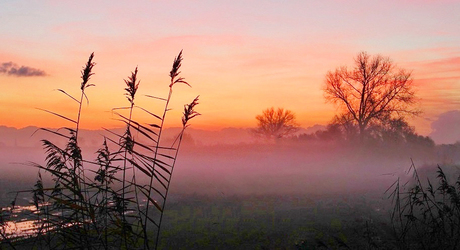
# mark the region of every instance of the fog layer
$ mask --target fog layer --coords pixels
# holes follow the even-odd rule
[[[226,196],[233,195],[262,195],[266,194],[289,195],[313,195],[366,193],[384,197],[384,192],[398,177],[404,181],[410,179],[410,174],[406,173],[413,161],[417,168],[424,172],[428,169],[433,173],[437,165],[451,167],[460,164],[458,144],[431,147],[401,144],[368,144],[289,140],[267,143],[254,140],[246,130],[230,129],[227,138],[234,138],[225,144],[221,141],[226,136],[205,145],[191,136],[186,139],[179,155],[172,181],[171,192],[172,197],[193,194]],[[33,187],[38,170],[26,164],[29,162],[44,163],[44,153],[40,145],[40,138],[59,139],[40,131],[31,136],[37,128],[29,128],[14,139],[3,139],[0,150],[0,186],[2,203],[8,202],[11,195],[7,192]],[[102,131],[86,131],[82,133],[83,156],[92,161],[95,157],[94,153],[98,148],[98,142],[102,142]],[[210,142],[213,138],[198,138]],[[165,141],[173,139],[172,132]],[[235,135],[242,134],[239,140]]]

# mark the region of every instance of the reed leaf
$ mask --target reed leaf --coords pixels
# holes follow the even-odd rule
[[[39,108],[36,108],[36,109],[49,113],[64,119],[69,121],[75,124],[78,122],[74,120],[59,114],[54,112]]]
[[[136,108],[138,108],[143,111],[152,116],[160,120],[160,121],[163,120],[161,117],[149,111],[144,108],[136,106]],[[159,126],[158,127],[159,129]]]
[[[139,164],[132,160],[131,159],[127,159],[130,164],[131,164],[138,169],[148,176],[150,177],[153,175],[150,172],[143,167],[139,165]]]
[[[154,205],[160,212],[164,212],[163,211],[159,204],[147,194],[142,190],[140,191],[147,197],[145,198],[149,199],[152,204],[154,204]]]
[[[144,95],[147,97],[157,99],[164,101],[167,101],[167,99],[154,96],[150,95]]]
[[[57,89],[57,91],[59,91],[66,95],[73,100],[79,104],[80,104],[80,101],[79,101],[75,98],[69,94],[65,91],[61,89]]]

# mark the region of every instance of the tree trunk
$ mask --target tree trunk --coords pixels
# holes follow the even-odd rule
[[[365,134],[365,125],[360,123],[359,126],[359,138],[361,144],[364,140]]]

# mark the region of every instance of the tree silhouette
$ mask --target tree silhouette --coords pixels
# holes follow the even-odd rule
[[[341,113],[337,115],[336,121],[344,121],[354,124],[357,128],[362,139],[368,126],[374,124],[397,117],[403,117],[406,115],[414,115],[420,113],[416,110],[409,109],[416,101],[415,94],[412,84],[411,73],[403,69],[397,68],[395,64],[388,58],[379,55],[371,57],[365,52],[361,52],[355,59],[355,64],[354,68],[341,67],[332,72],[330,71],[326,74],[326,78],[324,90],[326,100],[335,104],[341,108]]]
[[[253,131],[256,135],[264,137],[268,139],[279,139],[289,135],[297,131],[298,130],[298,126],[295,115],[292,111],[283,109],[284,108],[278,108],[276,109],[272,107],[263,111],[262,115],[257,115],[256,118],[258,123],[256,128]]]

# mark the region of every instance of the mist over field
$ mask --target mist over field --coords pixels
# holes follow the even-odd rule
[[[412,159],[418,169],[433,169],[438,165],[457,165],[460,161],[459,144],[430,147],[413,145],[409,148],[405,145],[371,145],[361,146],[357,144],[289,139],[281,140],[275,143],[268,143],[263,140],[255,138],[249,129],[228,128],[218,131],[208,131],[192,129],[187,133],[177,163],[171,189],[172,194],[192,194],[225,196],[232,195],[256,195],[340,194],[365,193],[384,196],[384,192],[397,178],[410,179],[410,174],[405,173],[410,168]],[[0,166],[1,174],[0,179],[1,201],[3,205],[8,202],[6,191],[17,191],[21,188],[28,188],[32,186],[37,176],[38,170],[27,163],[33,162],[43,164],[45,158],[40,139],[47,138],[59,142],[60,138],[39,130],[35,127],[20,129],[1,127],[2,137],[0,141]],[[88,159],[95,159],[95,154],[102,141],[102,135],[110,136],[103,130],[82,130],[80,142],[82,146],[83,156]],[[165,133],[165,143],[173,142],[176,129],[168,129]],[[315,131],[317,128],[303,131]]]
[[[434,145],[395,143],[368,143],[363,145],[342,141],[312,139],[312,134],[319,133],[326,127],[320,125],[302,130],[292,137],[270,142],[254,136],[250,129],[230,128],[214,131],[189,129],[184,138],[172,179],[163,232],[161,248],[192,249],[234,249],[235,246],[252,249],[262,246],[268,249],[298,249],[315,247],[321,242],[334,247],[337,239],[346,240],[349,246],[356,249],[373,244],[388,245],[391,239],[389,219],[392,203],[388,189],[399,179],[401,184],[414,183],[412,172],[408,172],[413,162],[422,179],[430,178],[436,184],[436,166],[441,166],[452,181],[459,174],[460,154],[460,144]],[[45,139],[53,140],[57,145],[65,146],[65,140],[34,127],[19,129],[0,127],[0,207],[7,207],[15,197],[17,191],[32,189],[37,180],[38,170],[28,164],[32,162],[43,164],[45,155],[40,140]],[[104,137],[112,135],[105,130],[81,130],[80,136],[83,158],[93,161]],[[172,144],[179,129],[165,129],[163,144]],[[16,205],[27,205],[31,203],[32,192],[25,192],[18,195]],[[97,166],[85,164],[87,176],[94,178],[90,170],[97,171]],[[45,186],[53,185],[49,175],[41,171]],[[372,231],[375,235],[370,242],[363,233]],[[114,133],[122,133],[124,129],[113,129]],[[139,183],[148,183],[148,179],[139,179]],[[442,132],[438,125],[438,133]]]

